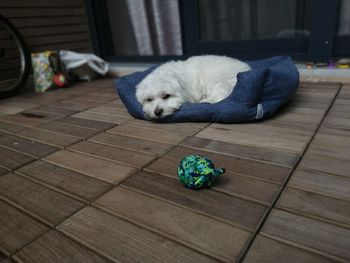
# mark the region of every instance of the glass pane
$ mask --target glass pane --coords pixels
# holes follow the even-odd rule
[[[255,39],[290,38],[302,36],[309,36],[309,13],[311,1],[305,0],[198,0],[199,13],[200,41],[231,41]]]
[[[350,35],[350,0],[342,0],[340,4],[339,14],[338,31],[338,35]]]

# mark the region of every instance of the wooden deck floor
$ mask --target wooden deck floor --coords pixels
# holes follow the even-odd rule
[[[291,103],[272,119],[260,123],[229,125],[202,123],[156,124],[131,118],[114,92],[112,80],[99,80],[69,89],[53,91],[42,95],[26,94],[0,102],[0,262],[112,262],[285,262],[350,262],[350,86],[336,84],[302,83]],[[176,177],[176,168],[181,158],[192,153],[202,154],[212,159],[217,166],[225,167],[227,172],[210,190],[192,191],[181,186]]]

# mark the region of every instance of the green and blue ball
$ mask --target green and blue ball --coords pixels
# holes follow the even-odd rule
[[[178,176],[182,184],[191,189],[198,189],[209,188],[215,181],[217,177],[221,175],[225,172],[225,168],[215,168],[211,160],[208,159],[199,155],[190,155],[185,157],[181,160],[177,170]]]

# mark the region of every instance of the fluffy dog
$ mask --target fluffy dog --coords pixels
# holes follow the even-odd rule
[[[224,99],[230,95],[237,81],[237,73],[250,70],[250,66],[242,61],[223,56],[206,55],[192,57],[184,61],[171,61],[161,65],[143,79],[136,87],[136,97],[138,101],[142,106],[146,118],[151,119],[163,118],[177,110],[185,103],[197,103],[202,102],[215,103]]]

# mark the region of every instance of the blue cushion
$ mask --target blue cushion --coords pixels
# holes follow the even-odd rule
[[[248,62],[252,69],[249,71],[237,74],[237,83],[231,95],[225,99],[215,104],[205,103],[188,103],[183,105],[180,110],[169,116],[156,120],[159,122],[212,122],[229,123],[250,122],[256,120],[261,120],[270,117],[283,105],[290,100],[298,87],[299,79],[299,72],[290,58],[279,56],[261,60]],[[120,78],[116,80],[116,88],[119,95],[126,107],[129,113],[136,118],[145,119],[142,107],[136,99],[135,92],[137,84],[141,82],[143,78],[154,70],[159,65],[155,65],[144,71],[131,74]]]

